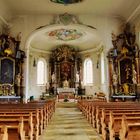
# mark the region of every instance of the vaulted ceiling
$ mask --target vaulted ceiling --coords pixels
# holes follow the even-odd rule
[[[49,0],[5,0],[6,3],[13,15],[32,15],[49,14],[51,15],[56,14],[60,14],[69,13],[75,15],[85,14],[89,14],[97,16],[101,16],[114,17],[125,19],[127,21],[128,21],[135,15],[140,15],[140,0],[87,0],[83,0],[82,2],[75,4],[71,4],[67,5],[59,4],[54,3]],[[92,29],[86,26],[82,25],[78,26],[79,25],[68,25],[70,26],[54,25],[56,26],[51,26],[47,28],[43,31],[38,32],[35,36],[30,45],[36,49],[40,49],[48,51],[49,51],[53,48],[51,47],[62,44],[67,44],[76,46],[80,46],[79,47],[81,51],[86,51],[87,49],[91,49],[97,46],[99,46],[101,41],[96,31],[96,29]],[[58,38],[60,37],[64,37],[63,34],[58,36],[53,36],[53,38],[49,36],[49,33],[53,31],[60,30],[64,30],[72,30],[76,29],[76,32],[83,34],[79,37],[74,39],[68,39],[70,40]],[[84,44],[88,44],[89,41],[91,45],[86,45]],[[70,31],[68,31],[68,34],[69,32],[71,37],[71,35]],[[74,33],[75,35],[75,30]],[[66,38],[66,33],[65,36]]]
[[[48,13],[53,14],[61,14],[67,12],[73,14],[92,14],[106,16],[118,16],[122,17],[126,19],[130,17],[131,15],[140,4],[140,0],[116,0],[118,1],[112,0],[83,0],[83,2],[75,4],[66,5],[53,3],[49,0],[5,0],[8,6],[14,14],[44,14]]]

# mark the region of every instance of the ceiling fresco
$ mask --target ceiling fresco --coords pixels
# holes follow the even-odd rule
[[[55,39],[60,40],[66,41],[75,40],[83,36],[83,35],[84,34],[79,31],[75,29],[65,29],[61,28],[63,29],[57,29],[49,32],[48,35],[50,37]]]

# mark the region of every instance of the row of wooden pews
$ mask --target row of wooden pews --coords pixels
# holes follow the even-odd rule
[[[0,140],[38,140],[40,134],[41,135],[43,131],[43,129],[45,129],[51,119],[53,114],[55,110],[55,100],[50,100],[48,101],[40,101],[30,102],[26,104],[0,104]]]
[[[97,132],[101,134],[103,139],[104,140],[115,140],[115,138],[117,138],[121,140],[136,140],[140,139],[140,136],[138,135],[140,132],[140,104],[135,102],[111,102],[88,100],[78,100],[78,106],[79,108],[83,113],[89,122],[95,129],[96,127]]]

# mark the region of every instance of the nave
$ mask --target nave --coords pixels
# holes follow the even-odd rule
[[[44,131],[42,135],[40,136],[39,140],[101,140],[101,138],[100,136],[90,125],[77,107],[77,104],[72,102],[69,102],[65,103],[61,102],[56,104],[56,111],[53,116],[51,121],[48,126]]]

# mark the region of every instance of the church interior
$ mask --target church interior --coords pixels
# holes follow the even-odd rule
[[[139,103],[140,99],[140,0],[120,0],[116,1],[112,0],[29,0],[0,0],[0,140],[67,140],[71,139],[76,140],[140,140],[140,107]]]

